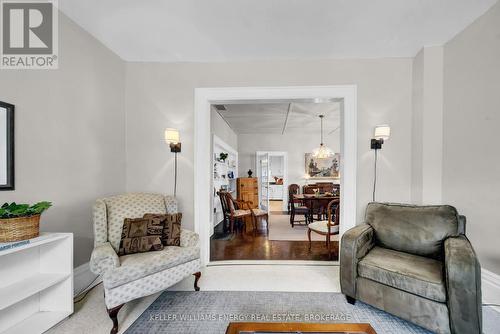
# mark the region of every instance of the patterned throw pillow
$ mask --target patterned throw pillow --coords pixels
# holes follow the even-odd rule
[[[148,218],[160,223],[164,226],[163,231],[162,238],[162,242],[164,246],[180,246],[181,222],[182,217],[182,213],[178,213],[174,214],[145,214],[143,218]]]
[[[140,218],[132,219],[127,217],[124,221],[118,256],[143,252],[162,250],[164,248],[161,239],[163,228],[163,224],[156,220]]]

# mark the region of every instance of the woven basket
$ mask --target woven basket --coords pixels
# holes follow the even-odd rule
[[[39,235],[39,229],[40,215],[33,215],[35,216],[12,218],[4,219],[0,219],[0,242],[12,242],[38,237]]]

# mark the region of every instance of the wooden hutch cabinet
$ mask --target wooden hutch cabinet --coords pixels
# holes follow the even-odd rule
[[[237,178],[237,199],[240,200],[250,202],[252,208],[258,208],[258,187],[257,178]]]

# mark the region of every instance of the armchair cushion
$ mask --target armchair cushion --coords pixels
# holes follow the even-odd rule
[[[175,199],[160,194],[142,193],[130,193],[102,199],[105,204],[107,220],[107,239],[116,252],[118,252],[120,242],[124,218],[142,218],[144,214],[152,212],[157,213],[175,213],[177,210]],[[176,210],[172,212],[169,210]]]
[[[163,246],[161,238],[162,236],[164,226],[162,221],[155,220],[148,218],[126,218],[123,224],[121,240],[118,255],[122,256],[123,255],[132,254],[142,252],[163,250]]]
[[[120,257],[121,266],[104,272],[103,282],[105,289],[111,289],[159,272],[200,258],[200,251],[198,247],[185,247],[169,246],[160,251],[127,255]]]
[[[434,206],[417,206],[397,204],[375,203],[371,203],[367,205],[366,216],[366,223],[373,227],[375,236],[375,241],[378,246],[417,255],[435,258],[438,259],[442,257],[444,240],[449,237],[458,235],[459,220],[457,211],[454,207],[446,205]]]
[[[165,246],[180,246],[181,223],[182,217],[182,213],[168,214],[153,214],[149,213],[144,215],[144,218],[148,218],[162,225],[163,226],[162,237],[162,244]]]
[[[358,264],[358,272],[359,276],[417,295],[439,302],[446,302],[446,290],[443,277],[443,265],[440,261],[433,259],[387,249],[375,246]]]
[[[446,282],[448,293],[448,305],[450,312],[450,326],[453,333],[463,333],[478,334],[482,333],[481,278],[481,270],[479,262],[473,249],[465,235],[453,238],[448,238],[445,242],[444,246],[445,250],[445,268]]]
[[[97,275],[102,274],[106,271],[120,266],[120,261],[118,256],[115,251],[111,246],[109,242],[106,242],[102,244],[95,247],[92,253],[89,265],[92,272]]]
[[[252,214],[251,213],[251,211],[247,209],[238,209],[234,210],[233,216],[236,217],[240,217],[248,215]]]
[[[310,230],[316,231],[320,233],[328,233],[328,222],[329,221],[325,220],[323,221],[319,221],[313,222],[307,225]],[[334,226],[330,226],[330,234],[338,234],[339,230],[339,225],[332,225]]]
[[[253,215],[258,217],[261,216],[267,215],[268,213],[267,211],[257,208],[252,208],[251,211]]]

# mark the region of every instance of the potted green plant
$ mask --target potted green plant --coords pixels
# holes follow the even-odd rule
[[[0,208],[0,242],[11,242],[34,238],[39,236],[39,227],[40,217],[43,212],[52,206],[52,202],[43,201],[33,205],[12,203],[4,203]]]
[[[220,161],[225,162],[226,158],[227,160],[228,154],[228,153],[221,152],[219,155],[219,157]]]

